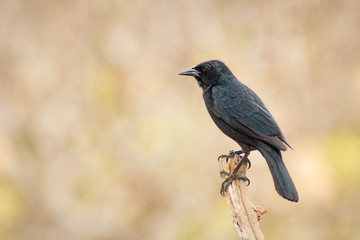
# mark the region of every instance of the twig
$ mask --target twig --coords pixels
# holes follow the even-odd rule
[[[255,206],[251,201],[248,195],[247,188],[247,182],[240,180],[233,180],[227,190],[225,194],[231,213],[234,226],[241,240],[263,240],[264,238],[259,225],[259,221],[263,215],[267,212],[265,209],[260,206]],[[219,161],[219,165],[220,171],[232,172],[236,165],[240,160],[241,156],[237,154],[232,158],[226,159],[226,157],[222,157]],[[246,176],[246,171],[248,167],[248,163],[242,165],[237,175]],[[223,174],[220,174],[222,180],[224,180],[227,176]]]

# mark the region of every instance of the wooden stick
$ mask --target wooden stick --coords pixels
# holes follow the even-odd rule
[[[233,180],[229,186],[225,194],[231,213],[234,226],[241,240],[264,240],[264,237],[262,233],[260,228],[259,221],[263,215],[267,212],[265,209],[260,206],[255,206],[251,201],[248,195],[247,187],[247,181],[239,180]],[[236,154],[233,158],[228,159],[225,157],[220,158],[219,163],[219,167],[220,171],[232,172],[236,165],[241,159],[240,155]],[[248,163],[241,165],[238,175],[241,176],[246,176],[246,171],[248,168]],[[227,176],[223,174],[220,174],[222,181],[226,179]]]

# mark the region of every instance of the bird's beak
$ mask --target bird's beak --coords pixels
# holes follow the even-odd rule
[[[190,76],[199,77],[200,72],[198,71],[193,67],[189,68],[179,73],[179,75],[185,75]]]

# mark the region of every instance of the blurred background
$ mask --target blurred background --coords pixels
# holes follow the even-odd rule
[[[226,200],[219,195],[220,184],[217,157],[239,147],[219,131],[205,109],[201,91],[194,78],[178,76],[178,72],[205,60],[222,59],[237,77],[259,95],[273,114],[294,151],[286,151],[283,156],[299,192],[300,203],[292,203],[281,198],[275,191],[270,173],[263,158],[257,153],[251,154],[252,167],[248,173],[251,180],[250,191],[253,202],[266,208],[268,212],[260,222],[266,239],[360,239],[360,30],[360,1],[234,1],[189,1],[142,0],[126,1],[48,1],[2,0],[0,7],[0,239],[38,239],[120,240],[154,239],[158,240],[237,239]]]

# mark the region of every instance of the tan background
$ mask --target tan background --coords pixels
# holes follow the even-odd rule
[[[202,239],[237,239],[226,202],[220,195],[217,156],[239,147],[219,131],[206,112],[199,87],[193,78],[178,76],[178,72],[205,60],[217,58],[223,60],[240,80],[249,86],[261,97],[275,117],[294,150],[284,153],[284,159],[299,191],[300,202],[296,204],[284,200],[276,194],[271,177],[265,162],[257,152],[251,155],[252,167],[249,172],[251,196],[255,203],[263,205],[269,212],[261,222],[263,232],[269,240],[360,239],[360,30],[360,1],[189,1],[142,0],[128,1],[48,1],[2,0],[0,7],[0,239],[102,240],[115,239],[133,240],[138,239],[173,240]]]

